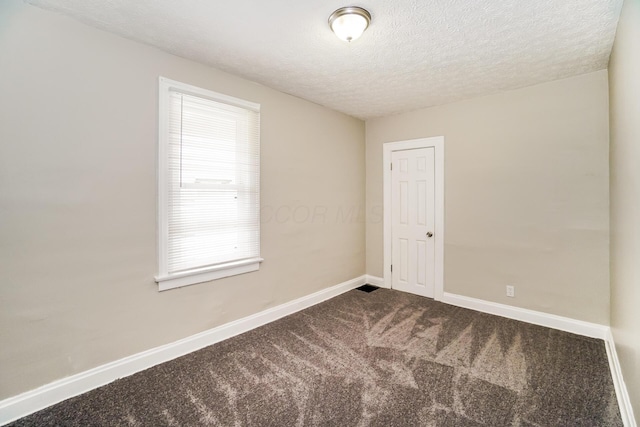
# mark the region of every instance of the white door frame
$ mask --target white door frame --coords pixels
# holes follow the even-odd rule
[[[384,281],[385,287],[392,288],[391,271],[392,252],[391,215],[391,156],[393,151],[397,151],[422,148],[434,148],[435,160],[435,228],[434,232],[435,244],[435,269],[434,274],[435,280],[434,299],[438,301],[443,300],[444,288],[444,136],[424,138],[403,141],[383,143],[383,170],[384,184],[383,189],[384,197],[383,236],[384,258]]]

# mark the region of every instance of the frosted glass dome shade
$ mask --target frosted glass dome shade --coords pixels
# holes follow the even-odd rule
[[[348,42],[355,40],[360,37],[369,25],[371,18],[369,12],[364,9],[357,7],[345,7],[337,10],[329,17],[329,25],[338,38]]]

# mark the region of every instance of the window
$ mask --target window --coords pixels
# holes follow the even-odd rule
[[[161,77],[159,104],[159,193],[158,197],[159,273],[156,277],[160,290],[164,290],[258,270],[260,261],[259,182],[259,153],[260,105],[170,80]]]

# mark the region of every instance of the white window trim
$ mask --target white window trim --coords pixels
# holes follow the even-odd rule
[[[163,276],[156,276],[155,280],[158,284],[160,291],[176,288],[209,281],[259,270],[259,266],[263,259],[261,258],[252,258],[245,260],[235,261],[201,269],[193,270],[186,272]]]
[[[169,274],[167,258],[168,248],[168,200],[169,196],[168,177],[168,109],[169,93],[173,89],[183,93],[205,98],[258,112],[260,111],[260,104],[247,101],[172,80],[159,76],[158,170],[157,168],[158,194],[157,216],[158,266],[159,272],[154,278],[158,285],[160,291],[181,287],[254,271],[258,270],[263,258],[258,257],[241,260],[236,260],[203,268]]]

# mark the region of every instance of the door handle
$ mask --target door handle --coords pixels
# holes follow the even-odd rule
[[[430,238],[433,236],[433,233],[431,232],[427,232],[426,235],[429,239]]]

